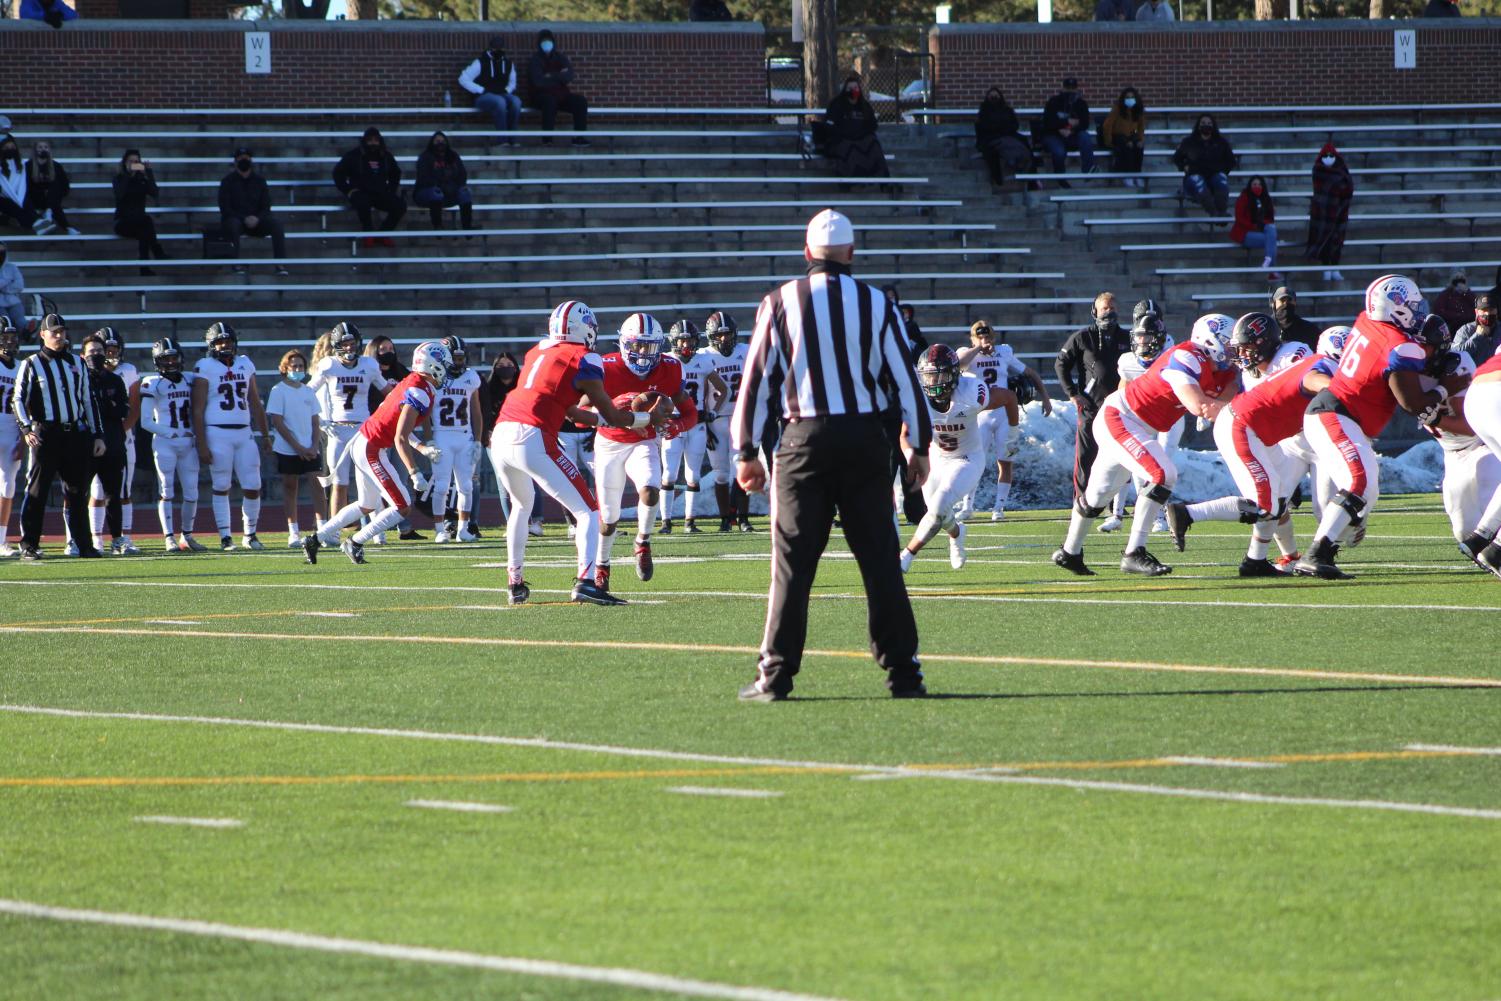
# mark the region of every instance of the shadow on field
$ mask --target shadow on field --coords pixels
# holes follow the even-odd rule
[[[1163,697],[1302,695],[1358,693],[1400,693],[1416,691],[1487,691],[1501,696],[1501,687],[1490,685],[1401,684],[1391,685],[1290,687],[1278,688],[1197,689],[1146,691],[1052,692],[981,693],[969,692],[932,692],[925,699],[914,701],[1022,700]],[[890,697],[883,695],[855,696],[810,696],[794,695],[792,702],[890,701]]]

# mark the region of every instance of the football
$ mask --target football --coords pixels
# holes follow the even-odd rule
[[[634,395],[630,402],[630,410],[637,412],[643,412],[650,411],[657,403],[662,395],[654,390]]]

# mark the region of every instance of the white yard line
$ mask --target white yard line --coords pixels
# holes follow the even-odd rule
[[[203,624],[201,621],[195,620],[167,619],[153,619],[151,620],[145,620],[145,624],[184,626],[199,626]]]
[[[490,814],[500,814],[513,812],[513,807],[503,805],[466,801],[456,801],[416,799],[405,802],[406,806],[416,808]]]
[[[1183,765],[1229,768],[1254,769],[1275,769],[1284,767],[1282,763],[1239,760],[1235,759],[1191,756],[1168,756],[1161,760]]]
[[[169,825],[178,825],[205,828],[223,829],[243,827],[243,821],[230,818],[210,818],[155,815],[133,817],[134,822]]]
[[[780,791],[747,789],[727,787],[678,786],[666,788],[667,792],[688,795],[719,797],[761,799],[782,797],[784,793]]]
[[[348,612],[322,611],[305,611],[296,613],[298,616],[305,617],[332,618],[347,619],[358,618],[360,613]]]
[[[110,926],[239,941],[321,953],[365,956],[377,959],[464,968],[670,993],[684,996],[749,1001],[834,1001],[828,998],[764,988],[717,983],[617,967],[603,967],[332,937],[285,930],[232,925],[212,922],[50,906],[23,901],[0,899],[0,913],[63,922]]]
[[[1443,753],[1484,756],[1501,756],[1501,747],[1463,747],[1447,745],[1419,744],[1410,744],[1405,746],[1404,750],[1439,752]]]

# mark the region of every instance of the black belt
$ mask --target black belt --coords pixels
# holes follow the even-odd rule
[[[68,421],[41,421],[40,423],[44,429],[55,430],[59,430],[69,432],[86,432],[90,429],[78,422]]]
[[[852,414],[841,414],[802,416],[787,418],[782,421],[783,425],[811,423],[846,423],[865,422],[880,423],[883,418],[883,414],[877,413],[854,413]]]
[[[216,428],[226,430],[239,430],[248,429],[249,425],[247,424],[238,424],[236,425],[207,425],[211,429]]]

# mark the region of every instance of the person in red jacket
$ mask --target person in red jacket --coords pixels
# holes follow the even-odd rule
[[[1250,249],[1262,249],[1264,256],[1261,267],[1268,270],[1268,280],[1278,280],[1280,276],[1270,269],[1275,268],[1277,249],[1277,234],[1273,199],[1264,179],[1258,175],[1252,176],[1237,200],[1235,208],[1235,219],[1229,235],[1232,242]]]

